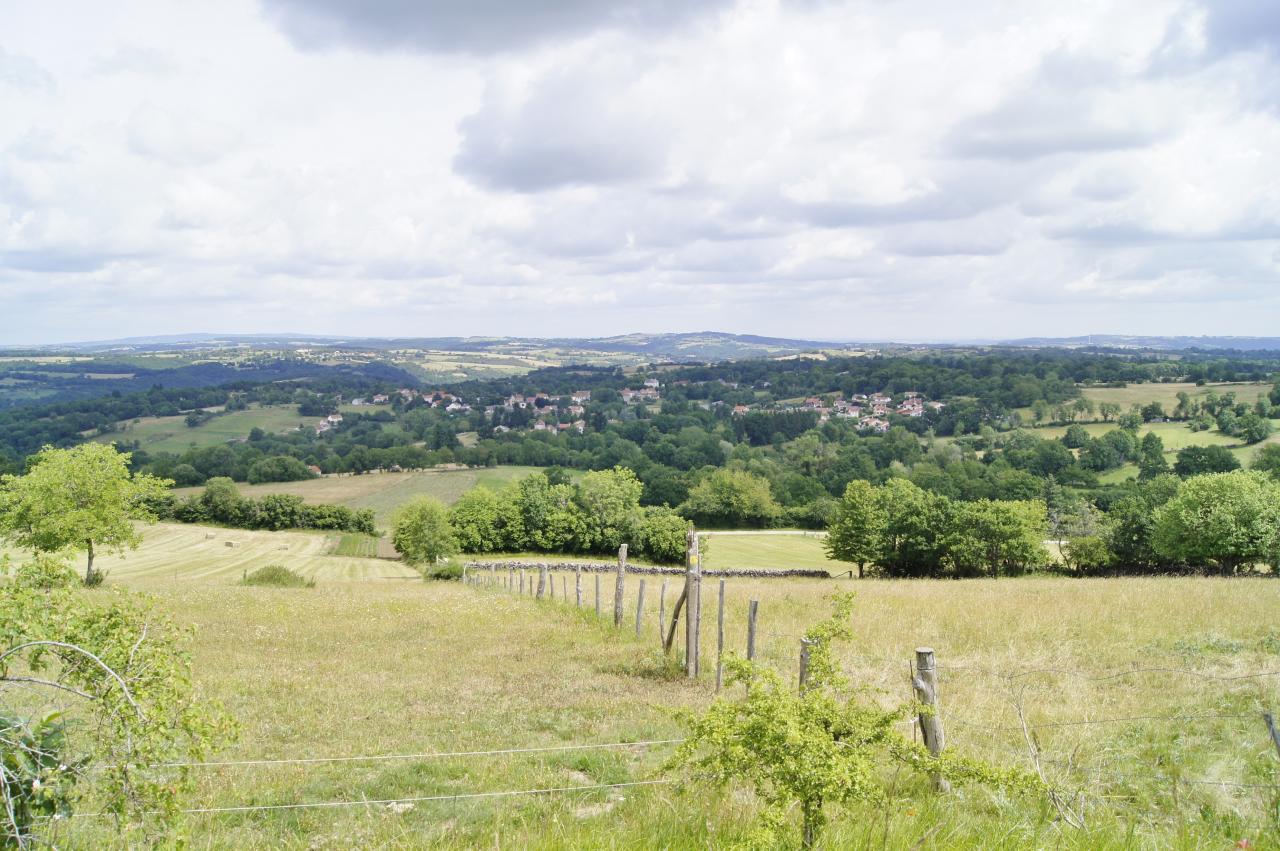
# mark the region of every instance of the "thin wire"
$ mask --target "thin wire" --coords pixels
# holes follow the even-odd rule
[[[342,801],[304,802],[285,804],[195,808],[179,810],[181,814],[203,814],[258,811],[270,811],[315,808],[330,808],[350,806],[389,805],[394,804],[488,798],[572,792],[667,784],[676,782],[670,779],[651,780],[581,786],[471,793],[463,793],[448,795],[422,796],[393,799]],[[113,814],[109,812],[71,814],[75,817],[97,817]]]
[[[1121,723],[1152,720],[1157,721],[1207,720],[1218,719],[1252,719],[1254,715],[1240,714],[1201,714],[1197,715],[1149,715],[1112,718],[1040,723],[1026,725],[1032,729],[1091,725],[1098,724]],[[995,732],[1021,732],[1022,727],[985,725],[948,715],[945,720],[964,726]]]
[[[163,763],[153,767],[180,768],[233,767],[263,765],[334,763],[365,761],[425,759],[481,756],[619,748],[683,743],[684,739],[670,739],[629,742],[551,746],[480,751],[434,752],[407,754],[369,755],[299,758],[242,760],[205,762],[183,762]]]

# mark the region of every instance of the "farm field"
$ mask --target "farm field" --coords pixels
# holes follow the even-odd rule
[[[280,564],[305,576],[319,580],[390,578],[419,575],[397,561],[332,555],[339,543],[340,534],[304,531],[270,532],[219,528],[197,525],[161,523],[143,528],[143,541],[139,549],[127,552],[122,556],[99,555],[94,566],[107,572],[109,582],[132,583],[157,579],[211,583],[236,582],[246,573],[270,564]],[[83,572],[82,560],[75,559],[72,566]],[[10,555],[21,562],[20,551]]]
[[[144,418],[138,423],[128,421],[121,423],[117,432],[92,438],[95,442],[108,443],[138,441],[143,449],[152,452],[182,453],[193,446],[202,447],[224,444],[232,440],[247,438],[251,430],[256,427],[270,433],[281,433],[313,421],[298,415],[296,405],[255,407],[220,415],[194,428],[186,426],[184,416]]]
[[[951,750],[1010,766],[1031,766],[1017,713],[1021,706],[1042,750],[1042,765],[1055,787],[1089,800],[1087,827],[1067,828],[1040,796],[1008,796],[965,787],[938,798],[922,778],[898,777],[892,804],[833,810],[824,848],[1218,848],[1248,838],[1256,848],[1273,847],[1277,836],[1262,832],[1268,791],[1243,784],[1277,783],[1275,758],[1258,713],[1280,699],[1278,678],[1252,675],[1280,669],[1279,582],[1196,578],[1089,580],[1038,577],[995,581],[729,580],[725,640],[731,649],[743,648],[747,600],[759,599],[759,658],[794,679],[798,636],[827,610],[826,594],[855,589],[854,641],[839,653],[842,666],[874,701],[897,704],[908,692],[907,665],[916,646],[937,650],[943,718]],[[180,564],[177,581],[169,571],[112,572],[111,581],[147,590],[181,621],[193,623],[196,682],[238,718],[243,731],[218,760],[483,751],[670,739],[682,732],[669,710],[705,706],[713,697],[716,582],[703,583],[703,677],[692,685],[656,661],[659,583],[649,576],[641,639],[632,631],[637,577],[628,578],[623,631],[595,620],[590,598],[581,612],[562,600],[538,601],[492,588],[445,583],[321,580],[314,590],[236,588],[233,572],[186,572]],[[185,828],[198,848],[527,848],[720,847],[745,840],[753,801],[742,794],[658,785],[576,792],[247,813],[188,814]],[[394,799],[663,780],[668,745],[642,747],[298,765],[259,765],[203,769],[187,807]],[[71,824],[68,845],[112,847],[110,828],[84,819]],[[668,613],[679,584],[672,580],[665,596]]]
[[[1122,388],[1090,387],[1082,389],[1082,395],[1096,403],[1109,402],[1121,405],[1126,411],[1134,404],[1142,405],[1159,401],[1168,411],[1177,405],[1177,393],[1185,392],[1194,400],[1203,398],[1211,391],[1220,397],[1228,393],[1235,393],[1237,401],[1252,404],[1259,394],[1268,394],[1273,387],[1272,383],[1226,383],[1198,386],[1193,383],[1148,383],[1132,384]]]
[[[815,532],[798,532],[786,534],[780,532],[719,534],[712,532],[704,535],[703,544],[707,550],[703,560],[704,566],[710,569],[818,569],[834,572],[842,572],[849,569],[850,565],[828,559],[823,549],[823,534]]]
[[[243,496],[256,498],[271,493],[295,494],[312,503],[337,503],[353,508],[372,508],[379,524],[385,527],[396,508],[415,497],[425,495],[435,497],[448,505],[456,501],[462,494],[476,486],[498,489],[510,482],[539,471],[540,467],[500,466],[491,468],[437,469],[396,473],[371,473],[360,475],[326,476],[304,481],[253,485],[241,484],[237,487]],[[197,495],[203,491],[202,487],[173,489],[177,495]]]
[[[1244,468],[1248,468],[1259,450],[1266,445],[1280,442],[1280,420],[1271,420],[1278,431],[1265,440],[1255,444],[1247,445],[1240,443],[1238,439],[1224,434],[1216,430],[1196,432],[1188,428],[1186,423],[1178,422],[1153,423],[1143,424],[1138,436],[1144,436],[1149,432],[1157,434],[1164,444],[1166,457],[1171,466],[1175,462],[1178,450],[1191,446],[1211,446],[1216,445],[1228,447]],[[1098,480],[1104,484],[1114,484],[1137,476],[1138,466],[1132,463],[1101,473]],[[1059,439],[1065,434],[1068,426],[1047,426],[1034,428],[1035,435],[1047,439]],[[1097,437],[1117,427],[1114,423],[1082,423],[1082,427],[1093,437]]]

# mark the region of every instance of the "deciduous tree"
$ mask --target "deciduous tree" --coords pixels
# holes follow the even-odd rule
[[[85,583],[94,582],[94,559],[99,551],[119,553],[139,545],[141,538],[134,522],[154,522],[155,514],[150,504],[163,498],[172,482],[143,474],[131,475],[129,469],[130,453],[119,453],[112,445],[86,443],[68,450],[46,447],[32,458],[26,475],[0,477],[0,534],[16,545],[36,552],[83,551],[87,554]]]

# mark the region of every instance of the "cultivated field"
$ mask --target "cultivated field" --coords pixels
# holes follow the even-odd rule
[[[1280,700],[1280,668],[1280,584],[1267,580],[1031,578],[993,581],[729,581],[725,638],[730,649],[743,649],[747,600],[759,599],[760,659],[794,676],[798,636],[824,613],[829,592],[856,589],[855,641],[841,653],[842,665],[872,700],[890,704],[906,699],[913,648],[926,644],[937,650],[943,719],[952,749],[1007,765],[1032,765],[1017,711],[1020,707],[1041,751],[1041,766],[1055,787],[1089,802],[1084,829],[1066,826],[1041,796],[1006,796],[968,787],[940,799],[921,778],[898,776],[890,804],[836,811],[824,848],[1227,848],[1246,838],[1257,848],[1274,847],[1277,835],[1263,833],[1270,785],[1280,779],[1258,711]],[[218,758],[229,760],[486,751],[666,739],[681,735],[671,708],[704,706],[713,696],[716,582],[703,585],[703,679],[691,685],[657,661],[658,578],[648,577],[642,639],[633,637],[637,576],[628,578],[624,630],[595,621],[592,581],[583,613],[561,599],[540,602],[496,589],[448,583],[321,580],[317,589],[284,590],[236,588],[235,570],[177,564],[166,570],[113,570],[112,580],[148,590],[182,621],[195,624],[196,681],[241,719],[241,739]],[[554,793],[187,816],[192,848],[690,848],[723,847],[743,840],[755,805],[748,794],[657,785]],[[374,801],[665,780],[660,764],[670,746],[637,747],[198,769],[199,787],[187,807]],[[111,829],[85,820],[72,823],[71,845],[110,847]],[[665,600],[669,612],[678,586],[672,578]]]
[[[269,433],[280,433],[302,426],[310,426],[316,419],[298,416],[296,405],[256,407],[217,416],[193,429],[185,424],[185,416],[143,418],[139,422],[127,421],[120,424],[118,432],[94,437],[93,441],[107,443],[138,441],[143,449],[152,452],[182,453],[193,446],[200,447],[224,444],[232,440],[245,439],[254,427]]]
[[[143,542],[139,549],[126,552],[124,556],[99,555],[94,566],[107,572],[109,581],[129,584],[158,579],[211,583],[234,582],[246,573],[270,564],[280,564],[306,576],[319,580],[370,579],[403,576],[418,576],[416,572],[394,561],[335,555],[342,536],[336,533],[294,531],[270,532],[229,529],[173,523],[163,523],[143,528]],[[84,563],[77,558],[73,565],[82,572]],[[13,551],[10,555],[21,562],[21,552]]]
[[[515,466],[501,466],[492,468],[438,469],[398,473],[369,473],[361,475],[326,476],[304,481],[238,486],[241,495],[255,498],[274,493],[296,494],[311,503],[335,503],[354,508],[372,508],[380,525],[385,527],[397,507],[418,496],[429,495],[450,505],[471,488],[479,486],[497,489],[514,480],[538,472],[539,468]],[[177,495],[197,495],[203,491],[202,487],[174,489]]]

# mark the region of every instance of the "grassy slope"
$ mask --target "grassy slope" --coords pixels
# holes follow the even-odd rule
[[[1271,753],[1255,711],[1280,699],[1276,678],[1214,681],[1155,672],[1096,681],[1062,671],[1104,672],[1140,662],[1228,676],[1279,668],[1273,613],[1280,607],[1280,582],[1199,579],[1031,580],[963,582],[735,581],[728,583],[727,644],[742,649],[748,599],[761,599],[759,655],[794,678],[797,635],[825,610],[824,594],[856,587],[855,642],[841,653],[842,664],[873,699],[894,703],[907,694],[907,661],[918,644],[937,649],[949,745],[959,752],[1026,766],[1021,732],[965,726],[1017,727],[1012,700],[1021,699],[1031,723],[1152,715],[1247,714],[1248,718],[1040,728],[1045,760],[1066,760],[1136,780],[1094,779],[1048,764],[1050,776],[1070,790],[1084,783],[1094,801],[1088,832],[1056,827],[1037,801],[1000,798],[966,788],[938,800],[919,779],[903,776],[898,790],[909,798],[890,807],[836,812],[828,847],[886,846],[950,848],[1226,847],[1243,836],[1258,840],[1262,793],[1205,786],[1171,787],[1150,777],[1175,769],[1190,777],[1274,783]],[[172,582],[160,571],[136,580],[182,619],[198,625],[194,663],[200,685],[238,716],[244,731],[226,759],[483,749],[658,738],[679,734],[667,708],[705,705],[712,697],[709,673],[698,685],[653,676],[658,582],[649,577],[644,638],[636,641],[630,627],[636,580],[628,580],[628,628],[617,634],[565,606],[449,583],[324,583],[314,590],[243,589],[226,582]],[[189,817],[188,830],[198,848],[472,847],[537,848],[710,847],[741,839],[751,799],[702,791],[685,797],[672,787],[652,787],[551,796],[419,804],[400,814],[381,806]],[[210,770],[188,806],[377,798],[581,785],[653,778],[662,754],[627,751]],[[704,591],[705,672],[713,669],[715,585]],[[109,826],[82,821],[78,845],[109,841]],[[1234,821],[1210,820],[1201,805],[1234,815]],[[1002,672],[1042,670],[1008,681]]]
[[[186,427],[183,416],[145,418],[136,424],[130,421],[122,423],[118,432],[93,438],[96,442],[139,441],[142,447],[151,452],[182,453],[193,445],[203,447],[222,444],[235,439],[246,438],[255,426],[269,433],[277,433],[314,422],[298,415],[296,405],[257,407],[218,416],[195,428]]]

